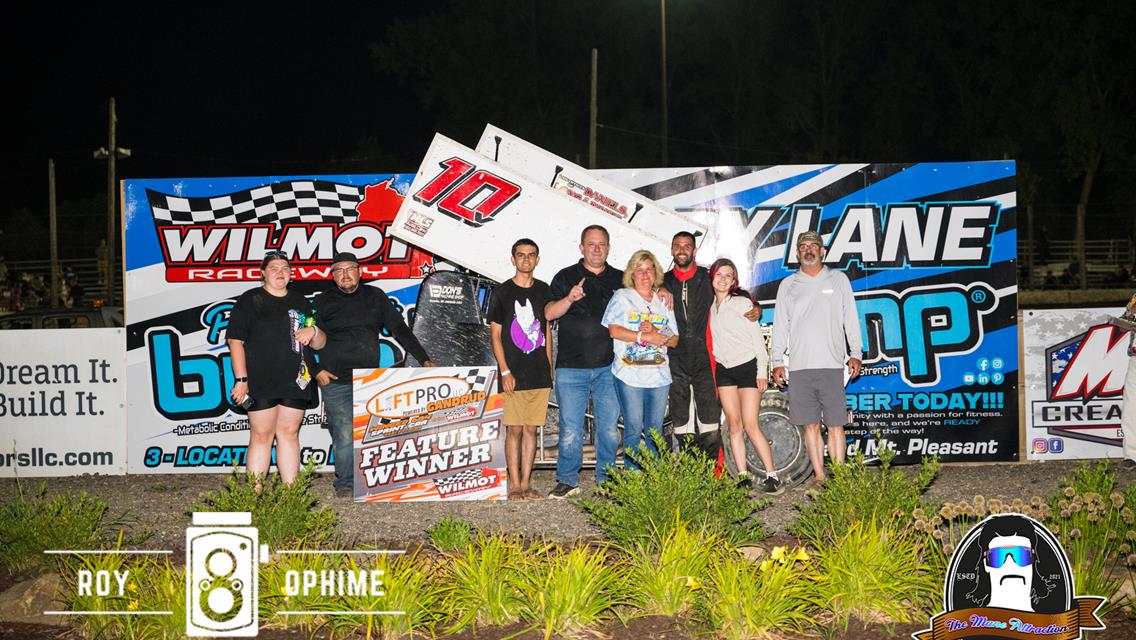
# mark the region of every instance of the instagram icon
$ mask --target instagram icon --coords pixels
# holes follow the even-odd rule
[[[258,530],[251,525],[251,514],[246,512],[193,512],[192,526],[186,529],[186,612],[186,635],[190,637],[255,637],[258,631],[257,618],[257,565],[268,561],[268,545],[258,545]]]

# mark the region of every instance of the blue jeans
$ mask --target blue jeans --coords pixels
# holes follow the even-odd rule
[[[320,388],[324,410],[334,449],[334,465],[336,478],[333,483],[335,490],[353,490],[354,473],[352,384],[328,384]]]
[[[670,385],[648,388],[631,386],[616,378],[615,387],[622,411],[624,423],[623,435],[624,469],[639,469],[634,460],[635,452],[642,440],[654,456],[659,454],[651,435],[652,431],[662,437],[662,425],[665,415]]]
[[[579,473],[583,460],[583,442],[585,414],[590,396],[592,401],[595,429],[596,469],[595,474],[595,484],[603,483],[607,476],[607,466],[614,465],[618,442],[617,422],[619,414],[619,405],[609,365],[598,368],[557,368],[554,386],[559,410],[559,440],[556,478],[558,482],[575,487],[579,482]]]

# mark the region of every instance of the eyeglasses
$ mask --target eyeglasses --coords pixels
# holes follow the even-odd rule
[[[357,272],[360,268],[357,266],[351,266],[347,267],[341,267],[332,269],[331,273],[334,275],[343,275],[349,273]]]
[[[286,253],[280,250],[270,250],[265,253],[265,257],[270,258],[282,258],[287,259]]]
[[[1015,563],[1019,566],[1027,566],[1032,564],[1033,560],[1032,548],[1025,546],[1004,546],[990,549],[986,552],[986,556],[987,564],[993,568],[1001,568],[1009,558],[1013,558]]]

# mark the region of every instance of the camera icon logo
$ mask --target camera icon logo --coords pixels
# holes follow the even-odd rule
[[[258,631],[258,565],[268,562],[268,545],[258,545],[258,530],[251,525],[251,514],[246,512],[193,512],[192,526],[186,529],[186,635],[190,637],[255,637]]]

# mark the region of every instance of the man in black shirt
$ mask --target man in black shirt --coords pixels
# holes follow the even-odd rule
[[[614,353],[609,332],[601,323],[604,312],[615,290],[622,287],[622,271],[605,263],[610,249],[608,231],[598,224],[583,229],[579,250],[583,256],[580,261],[559,271],[550,284],[552,301],[545,306],[545,316],[548,321],[558,320],[558,341],[555,390],[560,418],[556,485],[548,497],[561,499],[578,492],[579,472],[582,465],[584,416],[591,397],[595,416],[596,462],[595,481],[597,485],[606,479],[608,465],[614,465],[618,442],[617,424],[619,409],[611,368]]]
[[[352,369],[379,367],[379,335],[384,328],[425,367],[435,366],[424,349],[391,303],[386,293],[378,287],[361,286],[359,263],[354,253],[342,252],[334,256],[331,271],[336,287],[315,297],[315,307],[319,325],[327,334],[327,343],[319,352],[316,379],[321,388],[322,399],[334,449],[335,480],[333,484],[337,496],[353,496],[353,434]]]
[[[511,260],[516,270],[514,276],[494,289],[488,313],[493,351],[500,371],[501,388],[504,393],[504,422],[507,432],[505,449],[508,475],[508,498],[515,500],[539,499],[543,496],[530,487],[530,478],[535,455],[538,427],[544,425],[552,382],[551,361],[552,349],[544,309],[551,296],[548,284],[534,278],[533,273],[539,262],[539,248],[533,240],[524,237],[513,244]]]

